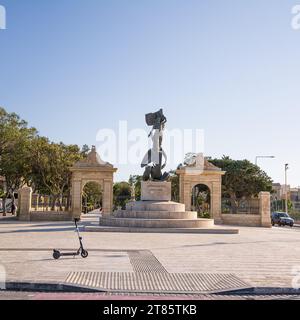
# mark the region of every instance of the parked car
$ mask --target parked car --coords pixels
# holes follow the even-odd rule
[[[272,212],[271,220],[273,227],[276,223],[279,226],[283,226],[287,225],[291,227],[293,227],[294,223],[294,219],[291,218],[288,214],[289,213],[283,212],[274,212],[273,214]]]

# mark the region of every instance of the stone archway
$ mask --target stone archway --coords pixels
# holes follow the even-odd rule
[[[195,186],[199,184],[205,185],[209,188],[210,192],[211,200],[211,205],[210,212],[213,219],[218,223],[222,223],[221,210],[221,204],[222,182],[222,177],[225,173],[224,171],[210,163],[206,158],[204,161],[204,168],[197,170],[197,167],[192,168],[189,166],[183,166],[175,172],[179,175],[179,192],[180,202],[185,204],[187,212],[191,210],[191,203],[192,191]]]
[[[72,201],[72,211],[73,217],[80,218],[82,211],[82,194],[84,186],[89,182],[94,182],[98,183],[101,187],[102,191],[102,207],[104,215],[110,215],[112,211],[113,203],[113,175],[117,170],[112,164],[103,161],[97,153],[94,145],[91,151],[86,158],[78,162],[71,168],[72,176],[72,187],[71,191]]]

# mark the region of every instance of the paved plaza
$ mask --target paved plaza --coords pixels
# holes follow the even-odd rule
[[[52,248],[71,250],[79,246],[72,222],[26,222],[12,221],[2,218],[0,222],[0,262],[6,269],[8,281],[20,282],[65,283],[68,278],[72,278],[72,274],[89,273],[141,274],[153,273],[162,277],[166,274],[193,274],[232,275],[240,281],[252,287],[291,288],[294,276],[291,270],[296,267],[300,268],[300,228],[261,228],[239,227],[239,234],[172,234],[112,233],[82,232],[84,245],[89,251],[89,256],[86,260],[79,257],[62,258],[56,261],[52,257]],[[98,216],[88,216],[83,219],[80,226],[97,224]]]

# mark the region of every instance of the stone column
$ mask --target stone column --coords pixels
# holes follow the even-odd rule
[[[179,202],[182,203],[183,203],[183,178],[182,174],[177,173],[179,176]]]
[[[259,211],[261,219],[261,226],[270,228],[271,226],[271,210],[270,193],[268,192],[260,192],[259,195]]]
[[[212,218],[216,221],[214,222],[219,224],[222,223],[222,218],[221,214],[222,212],[221,205],[221,195],[222,191],[221,182],[221,178],[219,182],[213,182],[211,188],[211,210]]]
[[[19,195],[18,197],[19,199],[18,203],[19,207],[19,220],[24,221],[30,221],[31,199],[32,201],[32,188],[28,187],[24,187],[18,191]]]
[[[179,176],[179,202],[183,204],[185,204],[185,209],[186,211],[190,211],[191,209],[191,194],[192,196],[191,184],[186,174],[183,170],[177,170],[176,172]]]
[[[191,202],[192,190],[191,183],[189,182],[183,182],[183,202],[185,205],[185,210],[187,211],[191,211]]]
[[[82,211],[82,198],[81,181],[79,180],[73,180],[72,183],[72,214],[73,218],[80,218]]]
[[[113,205],[113,186],[112,179],[104,179],[103,184],[103,192],[102,203],[103,215],[109,215],[112,213]]]

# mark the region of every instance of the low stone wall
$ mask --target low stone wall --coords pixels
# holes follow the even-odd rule
[[[35,211],[32,207],[32,189],[29,187],[24,187],[19,190],[19,198],[18,196],[19,201],[18,218],[21,221],[72,221],[74,216],[73,216],[72,212],[66,211],[48,211],[38,210],[38,207],[35,208]]]
[[[66,212],[48,211],[31,211],[30,214],[30,221],[71,221],[72,219],[72,215],[70,212]]]
[[[258,227],[262,226],[261,220],[261,216],[258,214],[222,214],[222,220],[223,224],[229,225],[248,226],[254,227]]]
[[[271,211],[270,192],[260,192],[259,194],[258,201],[259,205],[257,214],[252,214],[254,213],[248,214],[247,213],[241,214],[221,214],[221,223],[229,225],[247,226],[254,227],[264,227],[268,228],[272,227],[271,222]]]

